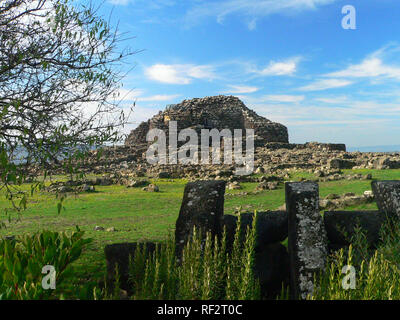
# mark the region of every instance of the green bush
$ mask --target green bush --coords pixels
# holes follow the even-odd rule
[[[60,285],[67,275],[67,267],[73,262],[79,258],[85,245],[89,243],[92,239],[83,239],[83,232],[78,229],[70,235],[63,233],[45,231],[31,235],[22,236],[13,240],[0,240],[0,300],[5,299],[49,299],[53,293],[53,290],[45,290],[42,286],[42,278],[47,275],[42,273],[42,268],[47,265],[54,266],[56,273],[56,285]]]
[[[352,245],[347,249],[342,249],[331,256],[326,268],[315,282],[315,290],[313,296],[309,299],[320,300],[385,300],[400,299],[400,228],[398,224],[389,223],[381,229],[381,238],[382,242],[376,250],[371,250],[368,246],[365,240],[365,236],[360,229],[357,229],[355,235],[352,239]],[[355,283],[355,288],[351,288],[345,289],[342,283],[346,274],[342,272],[345,265],[353,266],[356,272]]]

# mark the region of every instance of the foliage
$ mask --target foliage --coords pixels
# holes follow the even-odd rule
[[[76,174],[77,164],[84,162],[87,151],[107,143],[115,143],[121,140],[120,130],[127,122],[127,115],[119,106],[120,81],[123,75],[122,64],[127,57],[135,53],[129,50],[117,51],[117,46],[123,39],[117,29],[109,25],[107,21],[97,15],[97,9],[90,5],[76,4],[68,0],[8,0],[0,2],[0,189],[5,190],[7,199],[12,201],[15,210],[25,209],[29,193],[20,190],[17,186],[39,172],[47,174],[47,170],[53,165],[58,164],[61,158],[66,159],[63,163],[64,169]],[[32,192],[43,185],[38,183],[33,185]]]
[[[79,258],[83,248],[92,240],[83,238],[84,233],[78,229],[70,235],[63,233],[45,231],[31,235],[27,235],[14,239],[0,241],[0,299],[43,299],[50,298],[52,294],[52,290],[45,290],[42,286],[42,280],[44,276],[42,273],[42,268],[47,265],[54,266],[56,273],[56,285],[61,284],[68,274],[67,267]]]
[[[400,238],[400,226],[389,222],[383,226],[381,232],[382,244],[375,250],[371,251],[368,247],[361,229],[357,229],[355,234],[352,239],[353,244],[346,250],[342,249],[332,256],[326,268],[319,278],[316,282],[316,288],[313,297],[309,298],[316,300],[385,300],[400,299],[400,249],[398,245]],[[353,266],[356,270],[355,288],[344,289],[342,281],[346,281],[345,277],[346,273],[343,269],[346,265]]]
[[[241,300],[260,299],[259,284],[253,273],[254,259],[254,250],[256,238],[255,225],[257,219],[254,219],[252,227],[247,230],[245,243],[240,244],[240,221],[238,224],[233,251],[229,253],[226,246],[226,231],[223,235],[222,239],[214,238],[208,232],[205,239],[201,238],[200,233],[194,229],[193,234],[183,250],[181,262],[176,260],[175,253],[175,243],[171,237],[166,243],[158,245],[156,250],[150,257],[146,257],[144,246],[138,251],[130,265],[130,277],[134,292],[133,299],[211,300]]]

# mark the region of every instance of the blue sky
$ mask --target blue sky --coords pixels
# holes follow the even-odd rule
[[[169,104],[177,103],[185,99],[222,94],[238,96],[247,106],[266,118],[288,126],[290,141],[296,143],[311,141],[345,143],[350,146],[391,145],[400,143],[400,4],[398,0],[182,0],[106,0],[100,11],[107,19],[112,9],[111,23],[119,22],[119,30],[135,37],[127,43],[131,48],[143,51],[131,57],[126,68],[134,67],[124,80],[121,95],[126,104],[136,100],[136,108],[131,120],[137,123],[147,119]],[[346,5],[353,5],[356,10],[356,30],[346,30],[342,28],[342,8]]]

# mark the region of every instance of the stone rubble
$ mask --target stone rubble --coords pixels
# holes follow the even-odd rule
[[[255,149],[255,163],[254,174],[250,176],[234,176],[235,165],[218,164],[200,165],[174,165],[148,164],[145,155],[148,146],[127,146],[105,147],[102,156],[98,159],[94,150],[91,154],[87,162],[81,169],[84,173],[101,174],[105,176],[92,185],[108,185],[117,183],[128,184],[127,180],[136,180],[141,177],[168,179],[185,178],[192,181],[197,180],[222,179],[229,181],[236,179],[240,182],[245,182],[258,179],[257,175],[274,176],[287,180],[291,173],[300,170],[316,175],[319,182],[346,180],[372,180],[371,174],[347,174],[342,171],[349,166],[332,167],[330,160],[335,159],[346,159],[351,158],[354,163],[353,169],[391,169],[400,168],[400,153],[371,153],[349,152],[324,144],[279,144],[279,148],[275,148],[275,143],[269,143]],[[64,174],[64,168],[53,168],[52,174]]]
[[[288,131],[286,127],[262,117],[246,107],[239,99],[231,96],[217,96],[198,99],[186,100],[179,104],[170,106],[132,131],[125,141],[125,145],[113,146],[91,151],[89,157],[81,164],[77,164],[83,172],[88,173],[106,175],[95,185],[108,185],[118,182],[122,179],[144,177],[164,179],[186,178],[190,180],[229,179],[234,178],[235,162],[231,165],[223,164],[198,165],[190,164],[183,165],[169,164],[158,164],[150,165],[146,158],[146,152],[151,142],[145,141],[148,130],[155,128],[161,129],[168,133],[169,122],[176,119],[178,123],[178,131],[184,128],[191,128],[200,133],[202,129],[255,129],[255,155],[254,174],[274,175],[278,174],[285,176],[291,171],[301,170],[316,174],[320,181],[332,181],[344,179],[371,179],[361,174],[351,175],[342,174],[341,170],[348,169],[395,169],[400,168],[400,153],[373,153],[347,152],[345,144],[335,144],[311,142],[300,144],[289,143]],[[54,165],[51,171],[54,175],[66,173],[61,162],[58,166]],[[31,173],[40,173],[37,167],[32,166]]]

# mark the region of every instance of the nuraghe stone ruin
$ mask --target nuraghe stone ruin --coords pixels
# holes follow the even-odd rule
[[[352,178],[341,174],[341,169],[395,169],[400,168],[400,153],[374,153],[346,152],[346,146],[342,144],[308,142],[304,144],[289,143],[287,128],[281,124],[272,122],[264,117],[259,116],[244,105],[238,98],[230,96],[218,96],[187,100],[179,104],[170,106],[147,121],[140,124],[127,138],[124,145],[106,147],[100,152],[94,150],[84,164],[78,164],[84,172],[108,175],[104,177],[112,182],[130,185],[133,178],[145,176],[154,177],[186,178],[190,180],[206,180],[216,178],[221,178],[230,181],[239,177],[228,174],[236,167],[232,165],[219,164],[213,165],[150,165],[146,158],[146,151],[152,142],[146,142],[146,133],[153,128],[164,129],[164,133],[168,133],[170,121],[177,120],[178,131],[184,128],[191,128],[198,131],[204,128],[229,129],[241,129],[252,128],[255,132],[255,152],[254,173],[274,175],[284,178],[290,170],[305,170],[318,176],[320,182]],[[51,171],[55,174],[64,174],[64,167],[54,165]],[[255,175],[240,177],[242,181],[257,180]],[[32,172],[39,169],[32,165]]]
[[[255,139],[255,146],[261,146],[273,142],[289,143],[287,128],[281,124],[273,122],[263,117],[258,115],[253,111],[246,107],[242,101],[236,97],[219,95],[211,97],[199,98],[183,101],[179,104],[171,105],[167,106],[166,110],[159,113],[147,121],[140,124],[128,137],[125,142],[125,146],[132,146],[146,144],[146,135],[149,130],[157,128],[168,132],[169,124],[170,121],[177,121],[178,131],[187,128],[195,129],[200,136],[201,129],[229,129],[233,132],[234,129],[254,129]]]

